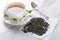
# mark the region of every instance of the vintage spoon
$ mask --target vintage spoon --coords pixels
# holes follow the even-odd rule
[[[38,6],[33,2],[31,2],[31,5],[33,9],[37,11],[42,15],[44,16],[44,19],[45,17],[48,21],[49,17],[40,12],[37,8]]]

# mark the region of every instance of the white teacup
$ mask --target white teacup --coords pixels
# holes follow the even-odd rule
[[[4,18],[3,18],[5,22],[10,24],[13,25],[21,25],[26,24],[23,22],[27,20],[26,17],[28,18],[27,13],[24,12],[25,8],[25,5],[24,4],[15,2],[16,3],[13,3],[9,4],[5,10],[4,11]]]

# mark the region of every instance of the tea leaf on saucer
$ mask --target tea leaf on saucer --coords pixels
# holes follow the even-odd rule
[[[15,18],[12,19],[15,21],[17,21],[17,19]]]
[[[4,17],[9,17],[5,12]]]
[[[31,13],[33,11],[31,10],[26,10],[26,12]]]

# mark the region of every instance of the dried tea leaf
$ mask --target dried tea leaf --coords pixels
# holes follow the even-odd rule
[[[45,21],[43,18],[34,18],[29,21],[31,22],[29,22],[25,25],[23,30],[24,32],[25,33],[30,32],[34,33],[38,35],[42,35],[45,34],[48,29],[49,24],[46,22]]]

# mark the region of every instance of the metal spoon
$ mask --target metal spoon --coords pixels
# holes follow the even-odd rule
[[[37,11],[42,15],[44,16],[44,19],[45,17],[48,21],[49,17],[40,12],[37,8],[38,6],[33,2],[31,2],[31,5],[33,9]]]

